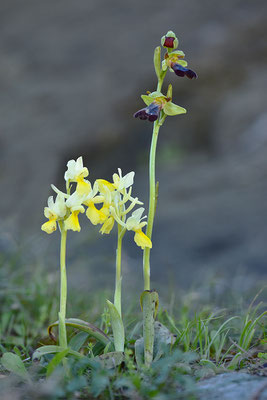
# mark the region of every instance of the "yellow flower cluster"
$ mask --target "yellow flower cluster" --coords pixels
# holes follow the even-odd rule
[[[52,195],[48,200],[48,205],[44,210],[44,214],[48,221],[43,224],[41,229],[49,234],[53,232],[57,229],[57,223],[66,230],[81,231],[78,217],[79,213],[84,213],[87,206],[86,215],[93,225],[102,224],[100,231],[103,234],[109,234],[114,226],[115,220],[124,230],[131,230],[135,232],[134,239],[137,245],[143,249],[146,247],[152,248],[151,240],[142,232],[142,228],[147,224],[142,216],[144,208],[140,207],[133,212],[131,216],[127,218],[127,214],[137,205],[143,204],[138,199],[131,196],[134,177],[134,171],[122,176],[122,170],[118,168],[118,173],[113,174],[113,183],[102,179],[97,179],[92,187],[91,183],[86,178],[89,174],[88,169],[84,167],[82,157],[80,157],[76,160],[70,160],[67,164],[67,170],[64,176],[66,183],[67,193],[63,193],[52,184],[52,188],[57,194],[55,202]],[[71,193],[72,186],[75,182],[75,190]]]

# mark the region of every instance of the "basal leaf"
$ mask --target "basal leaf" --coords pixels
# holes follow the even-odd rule
[[[47,367],[47,369],[46,376],[48,377],[52,374],[55,369],[61,362],[65,356],[69,353],[69,349],[67,348],[62,351],[57,353],[49,363]]]
[[[124,328],[122,320],[114,304],[107,300],[107,305],[108,305],[111,317],[111,321],[114,339],[114,343],[115,349],[118,352],[123,352],[124,350],[124,345],[125,339]]]
[[[10,352],[5,352],[1,359],[1,362],[4,368],[9,371],[23,378],[23,379],[30,380],[29,375],[21,359],[18,355],[15,354]]]
[[[66,326],[69,326],[87,333],[102,343],[106,346],[110,341],[109,337],[101,330],[92,324],[89,323],[80,319],[73,318],[69,318],[65,320]],[[48,332],[50,337],[55,340],[54,336],[52,332],[53,327],[54,327],[58,326],[59,322],[57,320],[55,323],[51,324],[48,328]]]

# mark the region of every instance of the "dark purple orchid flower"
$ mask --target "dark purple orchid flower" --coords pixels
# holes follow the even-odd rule
[[[142,109],[137,111],[134,115],[135,118],[139,118],[142,120],[148,120],[151,122],[152,122],[156,121],[159,117],[161,109],[161,106],[158,104],[154,102],[153,101],[150,105]]]
[[[182,77],[186,76],[190,79],[197,78],[197,74],[192,70],[182,66],[181,65],[176,63],[172,63],[171,66],[171,67],[174,71],[176,75]]]

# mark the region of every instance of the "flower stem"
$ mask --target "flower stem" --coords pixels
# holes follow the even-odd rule
[[[67,340],[65,320],[66,316],[66,312],[67,290],[67,286],[66,263],[66,246],[67,230],[64,229],[64,225],[62,224],[60,225],[61,233],[61,237],[60,260],[60,299],[59,322],[59,345],[67,349]]]
[[[122,241],[125,231],[124,227],[123,229],[118,223],[118,237],[117,241],[116,260],[116,276],[115,287],[114,300],[114,304],[121,318],[121,259]]]
[[[154,220],[156,203],[156,193],[155,172],[155,168],[156,148],[157,144],[158,134],[160,127],[158,120],[154,122],[152,138],[151,146],[150,150],[149,167],[149,185],[150,189],[149,194],[149,210],[147,223],[146,234],[151,240],[152,237],[153,224]],[[144,284],[144,290],[150,290],[150,248],[145,247],[143,257],[143,262]]]
[[[145,247],[143,254],[143,264],[144,286],[144,291],[140,298],[144,300],[143,309],[143,327],[144,349],[145,366],[150,366],[153,359],[154,339],[154,315],[156,302],[154,297],[156,296],[158,301],[158,294],[150,290],[150,248]],[[156,190],[155,171],[156,150],[158,135],[160,127],[164,121],[164,118],[162,121],[158,120],[154,121],[153,129],[149,160],[149,210],[147,222],[146,234],[151,241],[152,238],[153,226],[156,208],[157,196]],[[157,91],[161,92],[162,85],[167,71],[162,71],[158,80]]]
[[[146,234],[151,241],[152,238],[152,234],[156,205],[156,192],[155,171],[155,167],[156,151],[158,135],[161,124],[160,124],[159,120],[154,121],[152,137],[150,152],[149,163],[149,210],[147,223]],[[143,264],[144,286],[144,290],[150,290],[150,248],[145,247],[143,255]],[[158,80],[157,91],[161,91],[161,90],[166,73],[166,71],[162,71],[161,76]]]

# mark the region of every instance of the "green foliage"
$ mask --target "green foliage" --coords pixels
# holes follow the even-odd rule
[[[13,267],[9,265],[3,272],[11,277],[8,281],[4,279],[6,296],[1,292],[1,303],[2,321],[10,321],[1,325],[2,336],[0,349],[4,355],[1,366],[1,375],[15,374],[18,378],[12,385],[19,385],[19,389],[33,398],[33,384],[38,388],[38,396],[45,398],[73,398],[75,392],[86,398],[112,399],[141,398],[147,399],[159,397],[165,399],[194,399],[193,386],[197,379],[213,375],[222,371],[246,368],[258,368],[266,362],[266,334],[264,328],[266,317],[263,304],[251,305],[247,311],[236,310],[230,314],[226,309],[219,311],[201,301],[195,306],[188,303],[188,296],[182,297],[167,308],[178,310],[176,314],[161,308],[158,313],[158,321],[155,325],[154,361],[149,368],[144,368],[142,334],[142,325],[139,320],[141,315],[137,304],[124,314],[125,326],[125,354],[113,352],[112,342],[108,341],[107,345],[98,341],[89,331],[82,331],[75,324],[68,327],[68,349],[63,349],[51,342],[49,338],[45,337],[48,320],[55,315],[52,308],[57,300],[56,296],[51,298],[55,290],[51,282],[51,278],[38,270],[33,276],[28,289],[20,289],[28,280],[28,275],[20,268],[20,287],[17,283],[16,276],[11,273]],[[98,327],[106,334],[110,335],[110,315],[107,307],[101,318],[97,318],[104,306],[106,294],[99,297],[95,296],[95,300],[87,299],[85,304],[81,293],[72,293],[75,301],[71,301],[72,313],[79,316],[79,310],[90,308],[93,326]],[[44,337],[38,341],[46,345],[38,348],[34,355],[32,350],[38,345],[33,335]],[[139,345],[141,349],[139,367],[133,349]],[[90,315],[82,315],[83,320],[88,320]],[[0,380],[0,386],[7,379],[12,379],[8,377]],[[48,316],[44,317],[43,309],[47,310]],[[15,300],[18,308],[11,307]],[[15,346],[9,340],[12,335]],[[22,329],[23,323],[26,328]]]
[[[6,370],[11,372],[19,376],[24,379],[29,380],[29,375],[20,357],[16,354],[9,352],[5,352],[1,359],[1,362],[3,366]]]
[[[107,304],[110,312],[112,328],[114,337],[114,344],[115,350],[119,352],[123,352],[124,348],[125,336],[123,323],[118,311],[113,303],[112,303],[108,300],[107,299]]]

